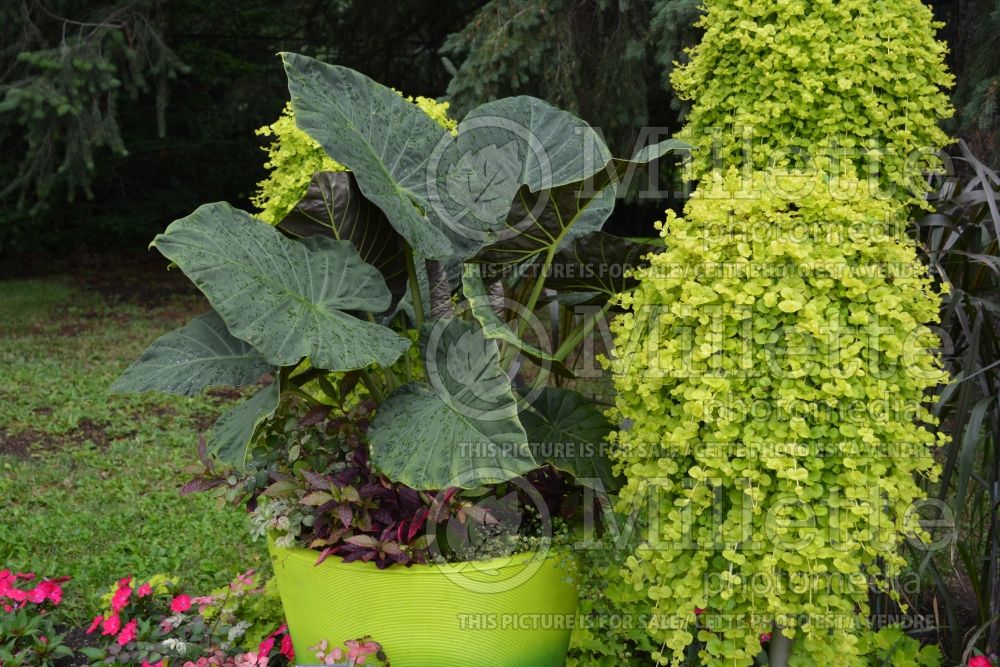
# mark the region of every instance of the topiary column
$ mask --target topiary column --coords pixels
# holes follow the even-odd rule
[[[856,638],[867,625],[869,583],[887,589],[903,565],[902,540],[920,533],[912,507],[922,496],[919,478],[935,476],[928,392],[946,379],[932,349],[938,342],[926,325],[936,321],[940,301],[906,231],[907,210],[923,198],[923,174],[947,139],[936,123],[951,111],[941,88],[950,83],[929,10],[916,0],[877,2],[707,0],[702,24],[706,37],[674,75],[674,86],[694,101],[684,135],[697,149],[690,164],[699,185],[682,219],[669,212],[660,230],[668,248],[639,273],[640,286],[620,301],[627,312],[615,322],[616,418],[631,425],[615,435],[616,459],[627,481],[616,509],[638,514],[645,541],[625,564],[625,576],[654,602],[655,613],[648,626],[662,664],[751,665],[773,633],[794,641],[789,662],[774,653],[772,665],[863,664]]]
[[[700,24],[705,33],[701,42],[689,51],[690,61],[676,67],[670,79],[679,96],[692,102],[683,135],[695,148],[690,177],[698,181],[707,173],[734,165],[744,169],[764,170],[811,162],[810,167],[831,173],[856,171],[861,178],[871,181],[873,193],[909,201],[923,199],[923,167],[937,165],[933,154],[950,141],[937,123],[954,112],[943,89],[954,83],[944,64],[947,45],[936,40],[933,32],[944,25],[933,21],[932,11],[919,0],[781,0],[773,3],[750,0],[706,0]]]

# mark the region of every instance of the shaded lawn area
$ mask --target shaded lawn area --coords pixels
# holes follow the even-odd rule
[[[268,568],[265,545],[251,541],[242,509],[221,506],[207,495],[180,496],[178,491],[196,463],[197,437],[233,399],[225,390],[193,399],[160,395],[118,396],[106,393],[111,382],[152,340],[207,309],[207,303],[166,274],[162,262],[153,270],[101,277],[106,282],[74,283],[71,279],[0,281],[0,566],[50,576],[71,575],[63,608],[66,620],[83,624],[99,611],[99,599],[117,579],[130,573],[140,579],[159,573],[177,576],[191,592],[206,593],[250,567]]]

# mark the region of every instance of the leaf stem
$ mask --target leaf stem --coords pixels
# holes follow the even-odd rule
[[[601,309],[590,317],[585,318],[581,326],[568,335],[558,349],[554,352],[553,357],[559,361],[564,361],[583,338],[591,332],[598,321],[605,316],[610,309],[613,301],[610,298]]]
[[[382,391],[379,387],[375,379],[367,369],[360,369],[359,372],[361,380],[365,385],[372,397],[377,403],[381,403],[384,399],[384,395]]]
[[[528,316],[533,313],[544,287],[546,276],[550,269],[557,249],[557,244],[553,244],[547,252],[538,276],[535,278],[535,282],[528,300],[525,305],[525,312],[526,316],[519,318],[517,329],[517,333],[518,337],[522,337],[528,325]]]
[[[413,305],[414,314],[416,322],[416,327],[420,330],[424,321],[424,313],[423,306],[412,248],[406,243],[404,252],[407,271]]]

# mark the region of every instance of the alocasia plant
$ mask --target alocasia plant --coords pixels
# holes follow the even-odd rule
[[[569,388],[546,385],[574,375],[568,359],[615,293],[635,287],[625,275],[659,248],[602,233],[626,172],[685,146],[672,140],[644,148],[630,160],[614,160],[598,133],[573,115],[528,96],[498,100],[475,109],[452,131],[391,90],[354,71],[287,52],[283,56],[295,121],[343,170],[314,173],[303,199],[280,220],[261,221],[226,204],[209,204],[170,225],[152,245],[181,269],[206,296],[213,310],[156,341],[112,388],[117,391],[161,391],[190,396],[211,385],[255,386],[253,395],[221,416],[207,436],[203,452],[241,473],[238,491],[215,466],[188,489],[229,487],[230,496],[255,506],[293,499],[311,510],[302,518],[305,544],[346,557],[388,562],[421,562],[414,526],[468,511],[460,502],[430,511],[439,498],[524,477],[547,497],[560,495],[565,481],[608,488],[616,483],[600,444],[612,426],[590,400]],[[565,303],[588,301],[605,307],[589,317],[569,317],[558,341],[527,336],[538,310],[565,298]],[[301,440],[301,426],[323,430],[317,445]],[[299,428],[283,429],[291,413],[299,415]],[[564,443],[596,445],[588,449],[560,447]],[[334,423],[355,423],[349,433]],[[371,416],[355,413],[363,402]],[[351,446],[331,449],[334,440]]]
[[[270,448],[290,446],[264,434],[292,403],[348,410],[362,399],[374,402],[370,428],[362,428],[375,474],[418,493],[503,483],[549,465],[585,484],[609,486],[615,482],[598,446],[583,454],[544,446],[564,442],[601,443],[611,426],[589,399],[571,389],[545,385],[574,374],[566,361],[615,293],[635,287],[626,274],[659,248],[602,233],[626,171],[684,147],[673,140],[645,148],[630,160],[614,160],[599,135],[581,120],[532,97],[517,97],[492,102],[472,111],[452,133],[393,91],[354,71],[295,54],[283,54],[296,123],[347,171],[316,172],[303,199],[273,226],[226,204],[208,204],[170,225],[152,244],[199,286],[214,310],[158,340],[114,384],[114,391],[161,391],[191,396],[210,385],[261,385],[251,397],[223,414],[207,436],[207,453],[250,476]],[[571,324],[554,340],[526,334],[537,325],[536,311],[563,298],[568,303],[587,301],[605,305],[587,318],[559,318]],[[313,460],[314,475],[332,474],[332,467]],[[542,372],[521,373],[527,363]],[[263,487],[278,480],[265,474]],[[216,485],[206,479],[191,488]],[[354,539],[356,549],[371,546]]]

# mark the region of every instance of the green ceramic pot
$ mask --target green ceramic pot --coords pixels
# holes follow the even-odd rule
[[[318,551],[299,548],[280,548],[270,542],[270,550],[282,602],[299,665],[318,664],[310,648],[325,639],[335,646],[367,635],[382,645],[393,667],[563,667],[579,601],[570,558],[537,552],[492,560],[441,565],[398,566],[380,570],[370,563],[346,563],[333,556],[317,566]]]

